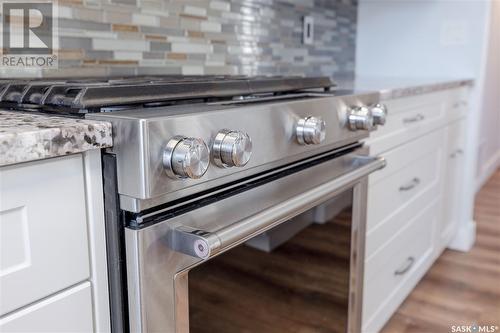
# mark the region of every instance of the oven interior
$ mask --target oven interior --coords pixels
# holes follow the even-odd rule
[[[352,190],[348,190],[336,197],[252,239],[246,243],[230,250],[200,265],[189,271],[189,317],[191,333],[278,332],[345,332],[347,328],[351,241]]]

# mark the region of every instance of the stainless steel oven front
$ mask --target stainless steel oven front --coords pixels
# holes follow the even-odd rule
[[[367,175],[385,165],[383,158],[366,156],[367,150],[358,144],[328,152],[263,173],[223,189],[213,194],[170,209],[151,212],[149,222],[126,227],[125,234],[129,321],[131,332],[285,332],[360,332],[366,210]]]

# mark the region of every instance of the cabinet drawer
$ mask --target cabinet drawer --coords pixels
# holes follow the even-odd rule
[[[376,254],[365,262],[363,314],[363,332],[375,332],[379,330],[413,288],[432,262],[433,244],[433,230],[437,221],[438,201],[436,200],[416,214],[407,226],[394,235],[390,241],[378,250]]]
[[[0,319],[0,331],[5,333],[16,332],[48,332],[52,333],[59,332],[83,332],[87,333],[93,331],[92,305],[91,298],[91,287],[89,281],[34,304],[28,307],[12,313]]]
[[[401,226],[409,220],[394,221],[401,211],[408,209],[415,211],[420,211],[422,204],[426,205],[439,194],[439,185],[442,180],[441,176],[446,134],[445,130],[439,130],[383,154],[387,162],[387,167],[369,177],[369,183],[367,209],[367,254],[372,250],[369,239],[376,229],[390,222],[395,225],[388,228],[384,227],[388,232],[386,239],[397,231],[397,223]],[[418,207],[409,207],[418,201]]]
[[[7,313],[89,278],[89,269],[83,164],[81,155],[73,155],[67,157],[47,160],[0,168],[0,289],[2,294],[0,304],[0,315]]]
[[[367,231],[371,231],[400,210],[404,209],[417,197],[421,195],[438,182],[438,177],[441,161],[440,150],[430,152],[406,166],[369,189],[368,202]]]
[[[408,141],[421,136],[443,125],[447,122],[447,109],[449,102],[448,91],[438,93],[428,94],[420,96],[387,101],[388,114],[385,126],[380,126],[377,130],[370,133],[370,137],[368,141],[372,154],[378,154]]]
[[[445,129],[439,129],[423,136],[404,145],[402,145],[381,154],[386,160],[386,167],[374,173],[369,176],[369,184],[371,188],[373,186],[378,182],[393,174],[402,168],[432,151],[442,149],[446,146],[446,139],[447,134]]]

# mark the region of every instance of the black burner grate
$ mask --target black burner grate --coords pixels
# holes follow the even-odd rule
[[[263,94],[282,94],[313,89],[321,89],[328,90],[334,85],[328,77],[259,77],[237,76],[192,76],[170,75],[168,76],[147,76],[96,78],[62,79],[0,80],[0,106],[16,109],[29,109],[75,113],[100,112],[103,108],[118,107],[185,100],[206,99],[226,99],[242,96],[249,96]]]

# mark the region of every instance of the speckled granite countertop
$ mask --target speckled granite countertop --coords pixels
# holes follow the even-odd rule
[[[455,79],[433,78],[394,78],[372,77],[357,77],[353,80],[346,80],[340,79],[335,81],[338,85],[337,89],[342,89],[360,91],[376,91],[380,92],[381,100],[393,99],[413,96],[466,86],[472,86],[475,82],[471,79]]]
[[[93,149],[103,148],[112,146],[112,137],[111,124],[106,122],[79,119],[20,112],[12,112],[0,110],[0,166],[77,153]]]

